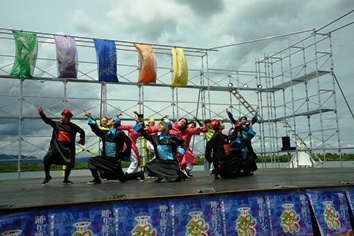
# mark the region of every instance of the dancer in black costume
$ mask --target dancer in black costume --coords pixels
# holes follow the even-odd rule
[[[88,161],[88,165],[94,179],[86,184],[97,184],[101,183],[100,174],[110,179],[117,179],[123,183],[129,180],[135,180],[139,177],[141,181],[145,179],[143,171],[133,173],[129,174],[124,174],[121,164],[121,158],[124,156],[130,156],[131,146],[131,142],[127,135],[124,132],[117,129],[121,122],[117,115],[107,122],[107,126],[110,130],[101,130],[97,125],[95,120],[90,117],[88,119],[88,123],[92,130],[96,135],[100,137],[103,143],[102,151],[102,155],[100,156],[91,157]],[[126,144],[125,150],[123,150],[124,144]]]
[[[233,152],[230,152],[230,145],[228,136],[222,133],[222,131],[225,127],[222,121],[221,121],[215,119],[211,124],[212,128],[215,132],[211,139],[207,143],[205,151],[205,157],[209,162],[209,163],[213,162],[214,167],[213,174],[215,179],[220,179],[219,174],[223,179],[230,178],[236,178],[240,171],[242,163],[241,161],[240,154],[239,150],[233,149]],[[213,157],[210,155],[213,154]]]
[[[155,151],[156,158],[150,162],[146,164],[144,168],[148,175],[148,176],[157,177],[156,182],[160,182],[164,179],[172,179],[178,182],[184,179],[189,179],[181,170],[177,158],[177,151],[183,155],[186,149],[186,142],[181,138],[175,135],[171,135],[168,131],[172,129],[172,124],[167,118],[163,118],[161,122],[158,125],[158,131],[161,134],[155,135],[148,134],[138,122],[135,126],[134,129],[142,134],[147,140],[151,142],[154,147]]]
[[[72,182],[68,179],[72,168],[75,164],[75,142],[76,134],[79,133],[80,135],[80,139],[79,143],[84,146],[85,142],[85,131],[75,124],[69,121],[73,115],[71,111],[65,108],[61,114],[60,122],[57,122],[50,119],[44,114],[43,110],[39,105],[38,110],[41,117],[44,122],[49,125],[53,127],[52,137],[50,143],[49,149],[45,156],[43,160],[45,173],[45,178],[42,185],[46,185],[52,178],[50,175],[50,168],[51,164],[62,165],[66,165],[65,174],[63,184],[72,184]]]
[[[243,159],[243,167],[241,171],[240,175],[251,176],[252,176],[254,171],[258,169],[257,165],[255,161],[258,157],[256,153],[254,152],[251,141],[256,134],[253,129],[253,125],[258,121],[258,117],[257,115],[259,111],[257,108],[252,119],[248,124],[247,121],[247,117],[244,115],[240,115],[238,121],[236,121],[233,117],[232,113],[227,109],[226,108],[226,112],[228,116],[234,125],[235,126],[235,130],[240,132],[241,134],[240,140],[246,145],[248,152],[247,157]],[[234,139],[237,136],[233,136]],[[235,134],[237,133],[236,131]]]

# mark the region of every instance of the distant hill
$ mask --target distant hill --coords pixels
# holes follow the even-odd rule
[[[18,162],[18,155],[8,155],[0,154],[0,164],[17,164]],[[43,163],[42,160],[32,156],[31,157],[23,155],[21,157],[22,163],[30,163],[39,164]],[[89,157],[79,157],[81,158],[76,158],[76,162],[81,163],[87,163],[88,158],[91,158]]]

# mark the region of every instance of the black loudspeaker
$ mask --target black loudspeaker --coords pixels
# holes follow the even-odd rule
[[[286,136],[282,137],[282,150],[288,150],[292,149],[290,147],[290,140],[289,136]]]

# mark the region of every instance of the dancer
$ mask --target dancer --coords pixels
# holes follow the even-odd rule
[[[146,164],[144,168],[148,175],[148,176],[157,177],[156,182],[160,182],[164,179],[173,179],[178,182],[184,179],[189,179],[181,170],[177,158],[177,149],[180,154],[184,154],[186,149],[186,144],[184,140],[176,135],[170,134],[170,130],[172,130],[172,123],[167,118],[163,118],[163,119],[158,125],[158,131],[161,133],[157,135],[152,135],[147,133],[138,122],[135,126],[134,129],[139,132],[149,141],[153,144],[155,151],[156,158],[150,162]]]
[[[145,179],[143,170],[139,172],[128,174],[129,173],[124,174],[121,165],[121,158],[124,156],[130,156],[131,148],[131,141],[124,132],[117,129],[120,125],[120,119],[116,116],[107,121],[107,126],[110,130],[106,131],[100,130],[97,126],[96,121],[89,117],[88,119],[88,123],[94,133],[102,139],[103,145],[103,150],[101,156],[91,157],[88,161],[88,165],[92,175],[94,179],[86,184],[100,184],[101,180],[99,176],[99,173],[105,176],[109,179],[117,179],[123,183],[129,180],[137,179],[138,177],[141,179]],[[126,145],[126,149],[123,151],[124,144]]]
[[[205,157],[210,163],[213,162],[214,170],[213,174],[215,179],[220,179],[219,175],[225,178],[236,177],[237,173],[233,173],[232,169],[226,168],[229,163],[230,156],[229,141],[227,135],[222,134],[222,131],[225,127],[223,122],[215,119],[212,123],[212,128],[215,132],[211,139],[207,142],[205,153]],[[211,155],[213,152],[213,158]]]
[[[181,168],[181,170],[185,170],[187,175],[192,178],[191,170],[192,172],[193,167],[196,163],[196,158],[193,152],[189,146],[193,135],[198,135],[202,132],[204,133],[208,131],[207,127],[200,128],[202,127],[196,127],[196,125],[195,121],[189,121],[187,125],[187,128],[182,131],[182,138],[186,143],[187,147],[186,151],[184,155],[178,154],[178,160],[180,164]]]
[[[80,140],[77,142],[82,145],[85,145],[85,131],[75,124],[70,121],[73,115],[71,111],[65,108],[61,114],[60,122],[57,122],[50,119],[45,115],[43,109],[39,106],[38,108],[39,114],[44,122],[49,125],[53,127],[52,137],[50,143],[49,149],[43,159],[45,175],[45,178],[42,185],[46,185],[52,178],[50,175],[50,170],[51,164],[62,165],[66,165],[65,173],[63,183],[66,184],[70,184],[74,183],[68,179],[72,168],[75,166],[75,142],[76,134],[79,133],[80,135]]]
[[[140,157],[138,148],[136,144],[137,143],[137,139],[142,136],[139,132],[136,132],[133,128],[135,127],[132,125],[122,125],[118,126],[118,129],[124,131],[128,131],[128,136],[131,141],[131,150],[129,158],[128,156],[130,163],[131,161],[130,165],[127,170],[126,173],[130,174],[132,173],[139,172],[140,161]],[[143,126],[144,121],[140,121],[140,124]],[[135,112],[133,113],[137,115],[138,117],[139,113]]]
[[[171,122],[171,127],[172,127],[169,131],[170,134],[175,135],[179,137],[182,137],[182,131],[183,131],[187,128],[187,124],[188,122],[186,118],[181,118],[177,120],[176,123]],[[149,126],[147,130],[149,134],[157,133],[159,128],[159,126]],[[165,117],[167,120],[168,116],[169,115],[164,115],[166,116],[163,116],[163,120]]]
[[[211,119],[205,119],[204,121],[204,125],[201,121],[200,122],[196,116],[194,117],[193,117],[196,121],[200,127],[206,127],[207,129],[207,130],[204,134],[205,140],[208,142],[212,137],[215,133],[215,131],[213,130],[211,125],[212,121]],[[209,171],[210,175],[212,175],[214,171],[214,166],[212,161],[210,164]],[[209,163],[206,159],[205,161],[205,165],[209,164]]]
[[[106,131],[110,129],[107,126],[108,118],[106,117],[102,117],[100,120],[100,124],[98,125],[97,123],[97,127],[101,130],[106,130]],[[91,116],[91,119],[95,120],[91,115],[91,113],[85,110],[85,112],[84,116],[87,116],[85,117],[90,118]],[[99,144],[100,150],[100,155],[102,152],[102,141],[100,138]],[[118,115],[118,116],[122,114],[121,113],[119,114]]]
[[[142,140],[143,151],[143,155],[142,155],[144,159],[143,166],[147,165],[146,164],[145,159],[146,157],[148,161],[151,161],[154,157],[155,159],[155,151],[152,144],[144,138]],[[151,117],[146,125],[147,128],[155,126],[155,119]],[[157,132],[155,132],[150,134],[154,135],[156,135],[159,133]]]
[[[247,157],[248,157],[244,162],[243,166],[242,175],[253,175],[253,172],[257,170],[258,168],[255,161],[258,157],[256,153],[254,151],[252,146],[251,141],[256,134],[257,133],[253,131],[253,124],[254,124],[258,121],[258,117],[257,115],[259,111],[258,108],[257,108],[253,117],[252,118],[251,122],[247,123],[247,116],[243,115],[240,115],[238,121],[236,121],[233,117],[232,113],[226,108],[226,112],[228,116],[233,123],[235,127],[235,131],[236,130],[242,133],[240,138],[242,141],[246,146],[249,154]]]

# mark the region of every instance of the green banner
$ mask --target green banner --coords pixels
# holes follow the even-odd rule
[[[38,46],[37,35],[35,34],[20,32],[13,31],[14,38],[16,47],[16,55],[14,64],[12,70],[10,74],[21,78],[32,78],[36,62],[38,50]]]

